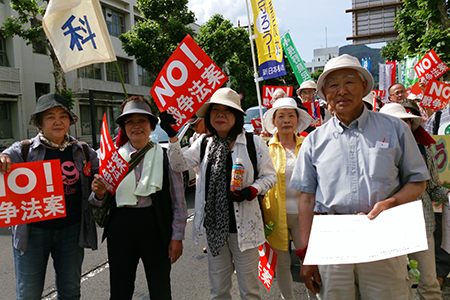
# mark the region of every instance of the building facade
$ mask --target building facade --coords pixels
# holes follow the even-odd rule
[[[37,44],[28,46],[20,36],[11,38],[0,38],[0,149],[7,147],[15,141],[31,138],[35,136],[37,132],[36,128],[28,124],[30,117],[36,107],[36,101],[41,95],[54,91],[55,87],[52,62],[45,48]],[[73,112],[79,116],[79,123],[70,127],[70,134],[80,140],[92,143],[91,120],[91,114],[89,100],[89,91],[93,91],[95,108],[97,135],[97,143],[100,138],[99,134],[104,113],[106,113],[110,132],[113,136],[117,131],[114,120],[120,113],[120,105],[125,98],[124,92],[114,63],[100,63],[83,67],[66,73],[67,88],[71,89],[75,100]],[[128,96],[139,95],[149,98],[151,87],[150,77],[148,72],[137,64],[135,60],[123,51],[118,35],[130,30],[141,15],[136,6],[136,0],[100,0],[102,9]],[[11,9],[9,0],[0,1],[0,22],[4,23],[7,17],[18,15]],[[198,25],[192,24],[194,31],[198,32]]]
[[[310,74],[318,69],[323,69],[327,61],[332,58],[335,57],[339,56],[339,47],[337,46],[335,47],[322,48],[314,49],[313,52],[314,57],[312,61],[313,62],[307,62],[306,61],[305,66]]]

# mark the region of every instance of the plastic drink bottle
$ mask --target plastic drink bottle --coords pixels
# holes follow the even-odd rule
[[[269,221],[269,222],[265,224],[264,229],[265,234],[265,238],[267,238],[270,233],[274,230],[274,223],[271,221]]]
[[[418,262],[414,260],[410,260],[409,265],[409,269],[410,267],[409,273],[412,274],[412,275],[414,279],[411,287],[412,289],[416,289],[418,286],[418,285],[420,274],[420,273],[418,269],[417,270]]]
[[[245,172],[244,167],[242,164],[242,160],[241,158],[237,158],[235,164],[233,164],[232,169],[232,173],[230,186],[230,190],[233,191],[239,191],[243,189],[243,185],[244,173]]]

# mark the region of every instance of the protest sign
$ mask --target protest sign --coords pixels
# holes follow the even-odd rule
[[[386,91],[384,90],[372,90],[372,91],[375,96],[379,96],[380,97],[383,102],[386,94]]]
[[[190,35],[187,35],[173,53],[160,72],[151,90],[151,94],[160,111],[167,111],[172,114],[177,123],[172,127],[178,131],[184,123],[211,97],[213,93],[223,85],[228,78],[213,62],[207,55],[195,42]]]
[[[260,123],[262,123],[260,118],[256,118],[258,119],[252,119],[251,122],[253,126],[255,132],[259,135],[261,133],[262,129],[262,124]]]
[[[424,78],[427,85],[429,81],[439,78],[443,74],[448,71],[449,67],[438,57],[433,49],[425,55],[414,67],[416,73],[419,78]]]
[[[100,155],[99,154],[100,162],[99,173],[100,177],[106,188],[111,194],[114,194],[118,186],[128,171],[129,165],[125,159],[120,155],[116,149],[109,133],[108,127],[106,119],[106,112],[103,117],[102,128],[101,132]]]
[[[420,87],[419,86],[419,82],[416,82],[415,84],[407,89],[406,90],[406,91],[409,97],[410,94],[416,95],[418,98],[422,99],[423,97],[422,91]]]
[[[259,252],[260,258],[258,268],[258,276],[261,281],[265,287],[269,290],[271,286],[273,279],[277,261],[277,255],[273,248],[269,244],[267,241],[259,247]]]
[[[272,107],[273,103],[272,100],[274,91],[277,89],[282,89],[287,95],[288,96],[292,96],[293,88],[292,86],[269,86],[263,85],[263,106],[266,107]]]
[[[60,160],[48,160],[44,161],[13,164],[9,173],[4,174],[0,173],[0,227],[3,227],[53,219],[66,216],[65,202]]]
[[[431,80],[428,84],[424,93],[424,97],[420,103],[420,106],[430,108],[436,110],[446,107],[450,99],[450,85],[436,80]]]
[[[78,68],[95,63],[116,61],[116,57],[106,25],[100,2],[97,0],[81,0],[77,1],[57,0],[53,0],[49,2],[42,22],[43,28],[65,73]]]
[[[321,116],[319,102],[317,101],[313,101],[315,102],[303,102],[302,104],[307,108],[308,112],[308,113],[312,118],[313,119],[310,125],[314,127],[318,127],[322,125],[323,121]]]
[[[311,80],[310,75],[305,66],[293,42],[288,31],[281,39],[283,48],[296,78],[299,85],[300,85],[305,81]]]
[[[272,0],[251,0],[251,4],[253,13],[253,19],[255,26],[253,26],[255,41],[257,49],[259,68],[259,74],[262,79],[265,80],[286,75],[286,72],[283,57],[283,50],[281,44],[276,16]]]

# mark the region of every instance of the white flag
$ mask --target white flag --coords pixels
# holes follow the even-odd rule
[[[116,61],[116,58],[102,12],[99,0],[50,0],[45,14],[43,20],[43,27],[45,32],[53,47],[64,72],[67,72],[77,68],[95,63]]]
[[[379,90],[381,90],[386,91],[385,98],[381,100],[384,102],[388,102],[388,95],[389,97],[388,89],[390,86],[391,79],[390,72],[390,67],[386,64],[379,64]]]

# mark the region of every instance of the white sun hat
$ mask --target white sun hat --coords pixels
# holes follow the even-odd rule
[[[273,116],[276,110],[281,109],[296,109],[298,113],[298,122],[297,126],[296,131],[301,132],[303,131],[311,124],[312,120],[311,116],[307,112],[303,110],[298,108],[296,101],[292,98],[280,98],[273,104],[272,108],[267,111],[264,117],[264,126],[266,130],[273,133],[273,130],[277,128],[275,126],[273,123]]]
[[[411,130],[414,131],[420,126],[421,126],[422,121],[422,117],[421,116],[417,116],[411,113],[408,113],[405,108],[401,104],[395,103],[388,103],[381,108],[379,112],[382,113],[396,117],[402,119],[411,119],[412,123],[411,124]]]
[[[320,76],[317,83],[317,90],[318,94],[321,99],[326,99],[325,95],[323,94],[322,89],[324,86],[325,80],[329,74],[335,71],[343,69],[352,69],[357,71],[361,73],[365,80],[367,80],[367,86],[364,95],[365,96],[371,92],[373,88],[374,82],[373,78],[370,72],[361,66],[359,60],[355,57],[351,56],[347,54],[342,55],[331,59],[325,64],[324,71]]]

